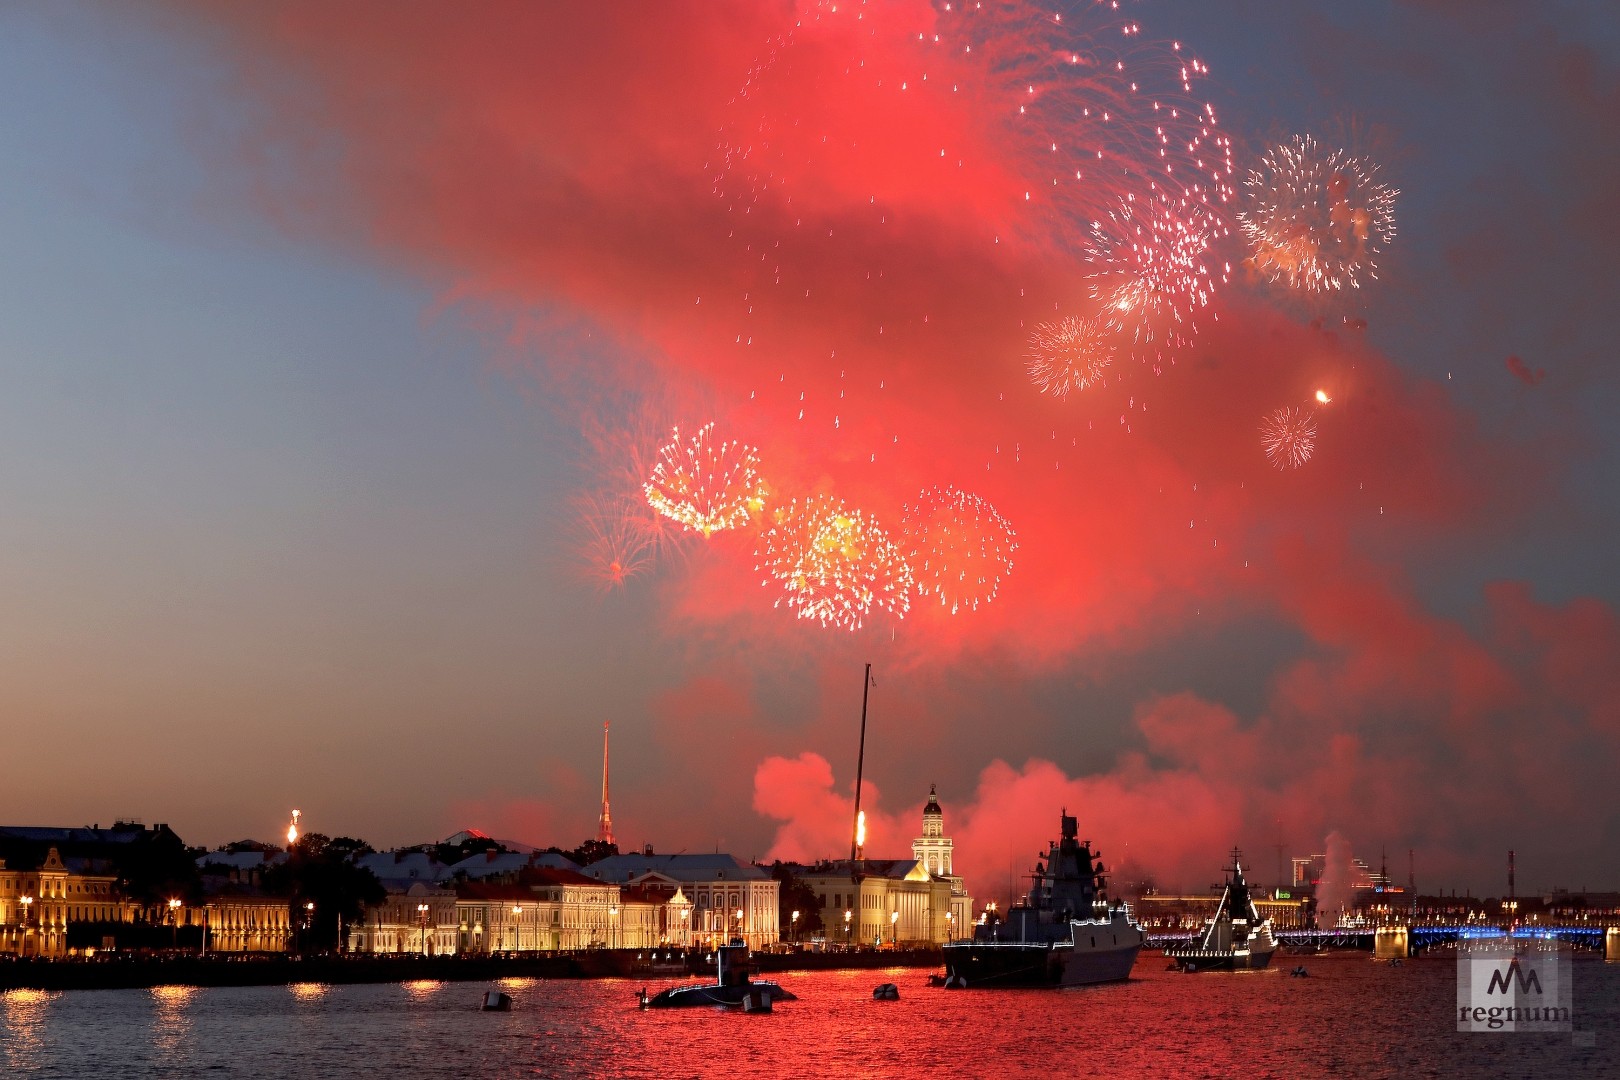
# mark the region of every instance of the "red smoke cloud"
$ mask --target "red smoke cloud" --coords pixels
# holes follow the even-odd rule
[[[1517,355],[1510,355],[1506,360],[1506,367],[1516,378],[1527,385],[1534,386],[1543,380],[1546,374],[1541,368],[1533,369]]]
[[[1081,242],[1089,221],[1157,166],[1156,115],[1117,90],[1101,28],[1073,56],[1067,100],[1120,110],[1102,130],[1057,109],[1025,111],[1017,88],[953,42],[959,28],[920,2],[853,9],[722,3],[607,10],[517,4],[501,12],[500,31],[442,8],[354,3],[197,9],[260,115],[244,146],[269,211],[294,228],[414,265],[516,327],[535,316],[564,405],[598,410],[622,391],[655,393],[687,428],[709,421],[756,446],[776,497],[833,493],[899,533],[902,507],[924,489],[948,484],[988,499],[1016,528],[1020,550],[995,602],[965,618],[922,602],[902,621],[875,614],[862,641],[917,692],[950,701],[957,664],[999,686],[1128,657],[1202,619],[1273,619],[1299,635],[1299,656],[1250,677],[1264,702],[1252,716],[1174,689],[1145,697],[1112,760],[1064,769],[1039,757],[1016,769],[967,709],[898,719],[912,746],[952,746],[958,778],[982,769],[956,830],[964,866],[989,892],[1029,861],[1066,805],[1115,863],[1198,884],[1234,840],[1271,843],[1279,820],[1302,846],[1338,827],[1458,851],[1455,867],[1515,818],[1498,796],[1515,792],[1553,814],[1602,783],[1582,746],[1615,750],[1613,612],[1594,602],[1539,606],[1523,586],[1497,586],[1466,619],[1430,612],[1402,568],[1406,560],[1525,521],[1554,467],[1534,451],[1486,434],[1434,384],[1411,376],[1365,341],[1359,317],[1328,334],[1234,285],[1136,353],[1115,357],[1106,384],[1059,403],[1034,391],[1023,373],[1029,332],[1041,320],[1094,312]],[[826,680],[854,668],[853,646],[795,621],[754,568],[754,535],[717,533],[688,564],[665,564],[665,631],[694,639],[692,683],[654,703],[666,748],[692,768],[729,771],[735,797],[754,763],[754,808],[780,825],[773,854],[804,859],[847,851],[848,799],[804,734],[766,734],[759,704],[715,673],[790,662]],[[1286,405],[1315,411],[1315,456],[1299,470],[1272,470],[1258,443],[1261,418]],[[1089,180],[1040,187],[1051,153],[1100,131],[1110,140]],[[873,852],[905,853],[911,812],[876,804]],[[1086,726],[1039,715],[993,719],[1086,747]],[[722,715],[732,725],[718,753],[698,754],[681,735]],[[1221,214],[1213,136],[1187,166]],[[647,427],[638,413],[596,417],[606,429]],[[968,39],[1005,50],[1016,25]],[[683,812],[723,813],[723,794]],[[1209,260],[1242,258],[1231,240]],[[829,706],[817,726],[850,722]],[[634,497],[634,468],[615,482]]]

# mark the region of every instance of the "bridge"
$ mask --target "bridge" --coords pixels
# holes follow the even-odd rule
[[[1433,948],[1450,946],[1466,940],[1489,940],[1510,937],[1516,940],[1559,940],[1576,948],[1605,953],[1611,959],[1620,959],[1620,929],[1588,924],[1553,925],[1525,924],[1509,927],[1476,923],[1471,924],[1312,929],[1274,929],[1273,935],[1282,946],[1320,950],[1333,949],[1375,951],[1378,929],[1401,932],[1405,938],[1404,951],[1394,955],[1415,955]],[[1146,934],[1146,947],[1155,949],[1192,940],[1198,936],[1198,931],[1164,931]]]

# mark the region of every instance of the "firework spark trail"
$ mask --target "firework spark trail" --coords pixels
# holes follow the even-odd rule
[[[713,438],[714,425],[711,421],[689,439],[682,438],[678,427],[659,453],[659,458],[643,488],[647,503],[659,513],[706,537],[718,530],[740,527],[764,509],[765,485],[758,472],[758,452],[736,441],[726,442]]]
[[[1117,4],[1095,0],[1054,11],[1055,5],[1010,2],[946,5],[958,14],[941,22],[957,31],[964,52],[981,54],[987,82],[1008,109],[1004,118],[1023,160],[1024,200],[1051,205],[1057,222],[1069,225],[1059,236],[1073,251],[1084,243],[1084,224],[1102,214],[1109,200],[1135,195],[1208,205],[1212,214],[1234,197],[1231,140],[1218,130],[1213,106],[1195,96],[1194,83],[1209,71],[1178,42],[1161,43],[1144,40],[1140,24],[1119,14]]]
[[[605,591],[622,589],[628,581],[650,571],[663,542],[662,531],[657,517],[638,494],[633,497],[617,497],[603,493],[587,493],[574,498],[575,528],[579,538],[577,551],[584,577]]]
[[[1277,469],[1298,468],[1310,460],[1315,448],[1316,430],[1314,414],[1299,408],[1289,407],[1276,410],[1263,420],[1260,430],[1267,458]]]
[[[1399,191],[1375,180],[1379,167],[1367,159],[1351,156],[1343,150],[1329,151],[1310,136],[1295,136],[1287,143],[1269,148],[1259,167],[1250,171],[1246,183],[1249,208],[1238,215],[1242,230],[1252,250],[1255,266],[1272,281],[1314,294],[1361,287],[1362,279],[1377,280],[1377,256],[1395,237],[1394,203]]]
[[[1111,3],[1036,4],[1017,2],[943,4],[922,15],[912,5],[829,2],[811,4],[792,30],[767,44],[735,96],[736,121],[721,132],[714,173],[714,189],[745,217],[771,192],[793,204],[796,224],[804,208],[898,201],[958,217],[969,207],[993,230],[1016,229],[1025,240],[1081,255],[1088,225],[1127,195],[1201,204],[1224,223],[1223,207],[1236,196],[1230,141],[1217,126],[1214,108],[1194,91],[1209,69],[1178,42],[1152,42]],[[804,77],[817,78],[818,93],[810,98],[795,90]]]
[[[1032,382],[1042,392],[1064,400],[1072,392],[1082,391],[1102,383],[1115,350],[1110,334],[1089,318],[1066,316],[1054,322],[1038,324],[1030,337],[1026,368]]]
[[[775,603],[793,608],[798,617],[852,630],[859,629],[873,607],[903,617],[908,610],[914,583],[910,568],[897,547],[871,518],[830,496],[816,495],[773,511],[774,522],[761,536],[756,553],[758,570],[768,575],[765,586],[777,585],[783,591]]]
[[[948,486],[922,492],[917,504],[904,507],[904,533],[911,551],[909,562],[920,594],[937,596],[941,605],[953,615],[964,609],[973,610],[994,600],[1002,581],[1012,572],[1012,557],[1018,547],[1015,532],[994,506],[979,497]]]
[[[1187,339],[1193,329],[1193,312],[1209,303],[1217,283],[1226,282],[1229,268],[1209,258],[1211,244],[1226,233],[1226,226],[1200,203],[1157,196],[1149,199],[1125,198],[1110,213],[1092,223],[1088,253],[1092,262],[1091,296],[1100,303],[1109,326],[1144,346],[1163,336],[1171,345]]]

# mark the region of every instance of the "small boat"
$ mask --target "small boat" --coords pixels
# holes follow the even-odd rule
[[[740,1009],[745,1012],[769,1012],[774,1001],[796,1000],[795,996],[773,981],[751,981],[749,976],[748,947],[742,939],[734,938],[730,943],[717,949],[717,979],[716,983],[670,987],[649,998],[642,994],[641,1003],[643,1008],[714,1006]]]
[[[873,992],[873,996],[874,1000],[900,1000],[900,995],[897,985],[893,983],[885,983],[876,987]]]
[[[1268,966],[1278,946],[1271,932],[1270,921],[1259,916],[1241,868],[1241,852],[1233,848],[1232,864],[1227,871],[1228,879],[1215,914],[1208,920],[1204,933],[1195,941],[1167,947],[1163,953],[1185,972],[1244,969],[1259,970]]]
[[[512,1000],[508,994],[497,990],[488,990],[483,997],[480,1011],[498,1011],[505,1012],[511,1010]]]

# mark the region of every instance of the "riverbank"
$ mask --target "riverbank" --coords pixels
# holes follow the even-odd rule
[[[713,971],[697,953],[687,974],[649,970],[643,954],[630,950],[595,950],[587,953],[509,957],[350,956],[293,958],[273,956],[238,956],[139,958],[123,957],[85,961],[22,961],[0,964],[0,990],[138,989],[166,985],[213,987],[284,985],[299,983],[352,984],[429,981],[486,982],[510,978],[560,980],[622,977],[643,979],[701,977]],[[751,959],[761,972],[941,966],[939,949],[885,951],[753,953]]]

